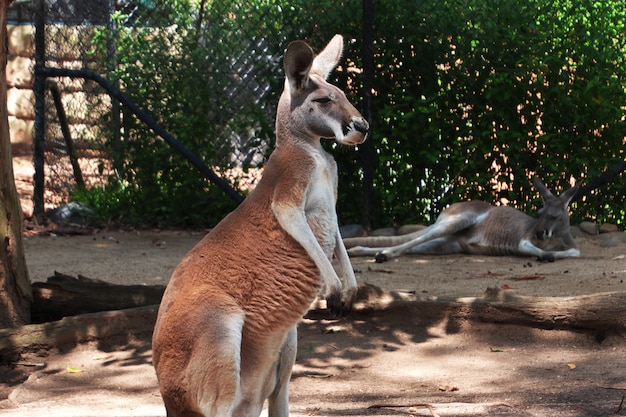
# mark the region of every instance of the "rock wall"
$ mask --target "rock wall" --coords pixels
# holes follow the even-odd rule
[[[8,58],[6,74],[7,82],[7,102],[9,125],[13,156],[31,153],[34,130],[34,96],[33,92],[34,70],[34,27],[30,25],[8,25]]]
[[[7,66],[8,108],[12,147],[15,155],[30,154],[34,135],[34,107],[35,99],[33,91],[35,46],[34,42],[35,28],[31,25],[8,25],[8,46],[9,58]],[[91,141],[101,138],[100,129],[97,124],[98,115],[109,110],[111,101],[108,95],[94,91],[95,83],[79,79],[60,78],[52,80],[58,84],[61,91],[63,103],[74,139]],[[94,27],[84,26],[46,25],[46,66],[79,69],[89,66],[87,59],[93,59],[86,53],[91,49],[90,40],[93,35]],[[46,140],[62,142],[62,136],[55,109],[49,94],[46,95]]]
[[[8,25],[8,59],[6,75],[8,117],[15,178],[25,218],[29,218],[33,210],[33,151],[35,106],[34,85],[35,49],[35,29],[33,25]],[[100,150],[104,141],[102,115],[110,111],[111,99],[93,82],[78,78],[73,79],[61,77],[47,80],[48,85],[55,82],[61,94],[61,100],[68,120],[70,133],[85,182],[89,184],[100,183],[106,178],[102,171],[103,162]],[[45,129],[44,204],[47,209],[68,202],[70,192],[76,184],[74,175],[50,90],[46,92]],[[48,24],[46,28],[46,66],[75,69],[89,68],[95,57],[88,53],[94,49],[91,43],[96,26],[80,26]]]

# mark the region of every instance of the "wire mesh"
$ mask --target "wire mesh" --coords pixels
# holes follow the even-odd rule
[[[208,13],[202,16],[202,8],[193,16],[204,37],[197,40],[204,45],[207,57],[214,55],[227,60],[224,64],[196,75],[190,84],[211,83],[214,87],[210,98],[212,114],[207,114],[219,127],[207,139],[216,150],[207,164],[224,168],[253,167],[263,163],[270,147],[274,105],[262,106],[271,97],[279,64],[279,55],[275,54],[276,44],[284,41],[283,36],[266,32],[267,28],[257,27],[255,32],[246,32],[236,24],[235,14],[244,12],[246,2],[224,2],[220,5],[214,2],[211,7],[221,7],[230,21],[211,21]],[[115,172],[116,156],[111,153],[115,137],[130,135],[130,129],[125,127],[133,116],[121,111],[114,101],[94,82],[79,78],[57,77],[47,80],[44,123],[45,183],[44,205],[48,208],[68,203],[81,175],[87,186],[104,185]],[[45,24],[44,66],[53,68],[88,69],[110,78],[130,64],[120,62],[116,35],[121,29],[157,33],[167,31],[183,37],[185,32],[170,21],[171,15],[166,2],[86,1],[35,0],[15,3],[9,12],[9,23],[15,25],[34,25],[36,13],[43,13]],[[242,114],[242,108],[260,108],[252,121],[249,114]],[[50,88],[57,88],[61,96],[60,103],[54,103]],[[99,38],[104,35],[109,37],[106,41],[106,52],[99,49]],[[224,58],[222,53],[227,43],[231,44],[232,54]],[[72,147],[79,166],[73,166],[68,145]],[[36,60],[32,59],[27,71],[34,73]],[[60,116],[60,112],[66,114],[66,126]],[[150,42],[150,35],[144,36],[143,41]],[[31,94],[30,107],[36,105]],[[176,125],[171,132],[176,135]]]

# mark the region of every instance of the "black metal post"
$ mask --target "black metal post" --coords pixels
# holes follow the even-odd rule
[[[115,171],[119,171],[121,164],[120,162],[122,134],[122,119],[121,115],[122,110],[120,104],[117,100],[113,100],[111,104],[111,111],[112,149],[114,149],[113,160],[113,167]],[[108,78],[112,80],[111,74],[117,70],[117,37],[118,25],[113,17],[116,11],[116,0],[109,0],[109,15],[108,26],[107,50],[109,66],[109,71]],[[112,81],[115,87],[119,88],[119,83],[116,81]]]
[[[42,73],[41,69],[45,67],[45,13],[46,9],[45,0],[37,0],[36,4],[35,19],[35,53],[34,84],[33,88],[35,97],[35,114],[34,129],[35,133],[33,151],[34,174],[33,209],[33,216],[39,224],[43,224],[45,220],[44,195],[45,179],[44,167],[45,161],[44,147],[45,145],[45,97],[46,89],[45,84],[46,76]]]
[[[362,51],[363,73],[363,115],[370,124],[370,129],[367,140],[361,147],[361,157],[363,173],[363,206],[362,217],[363,227],[368,230],[372,228],[374,212],[374,190],[373,186],[375,158],[374,137],[374,125],[372,119],[372,112],[371,107],[374,70],[373,43],[374,38],[373,29],[373,9],[372,0],[363,0],[362,31],[363,46]]]

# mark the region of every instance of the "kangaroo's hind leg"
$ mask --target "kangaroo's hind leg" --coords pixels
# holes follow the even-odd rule
[[[169,383],[168,379],[181,378],[181,382],[173,386],[163,395],[169,415],[179,417],[201,416],[208,417],[230,417],[241,397],[241,344],[244,321],[244,315],[215,308],[210,312],[198,316],[203,318],[194,325],[187,321],[187,325],[194,329],[196,335],[189,360],[186,364],[179,362],[177,358],[180,354],[173,346],[164,359],[163,365],[168,366],[168,372],[159,376],[165,386]],[[184,403],[180,397],[180,387],[185,387]]]
[[[272,333],[258,334],[246,334],[245,329],[242,343],[241,370],[241,397],[233,413],[233,417],[255,417],[260,415],[265,401],[269,399],[269,417],[288,417],[289,413],[288,404],[288,384],[296,353],[297,335],[295,326],[288,330]]]
[[[399,256],[407,252],[418,253],[440,253],[434,251],[434,248],[439,247],[444,251],[441,253],[456,253],[460,251],[461,246],[454,243],[454,234],[471,227],[480,222],[487,213],[483,205],[475,209],[465,203],[457,203],[441,213],[434,224],[425,229],[418,236],[411,240],[398,245],[383,249],[376,257],[376,262],[384,262],[388,260]],[[421,245],[426,245],[421,249]],[[431,241],[436,243],[430,244]]]
[[[447,236],[428,241],[411,248],[404,253],[426,255],[440,255],[462,253],[466,252],[464,242]]]
[[[285,341],[282,347],[276,369],[276,373],[277,379],[275,388],[269,398],[269,407],[268,412],[269,417],[287,417],[289,414],[289,382],[291,377],[293,365],[295,362],[297,350],[297,328],[295,325],[288,333]]]

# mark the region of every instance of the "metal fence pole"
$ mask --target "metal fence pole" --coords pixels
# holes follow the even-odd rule
[[[362,31],[363,46],[362,51],[363,73],[363,115],[370,124],[369,136],[362,146],[362,151],[361,156],[363,172],[363,208],[362,217],[363,226],[368,230],[372,228],[374,205],[373,185],[375,156],[374,147],[374,129],[372,121],[372,92],[374,72],[373,45],[373,9],[372,0],[363,0]]]
[[[117,69],[117,42],[116,38],[117,24],[113,17],[116,11],[116,0],[109,0],[109,6],[108,33],[107,44],[108,62],[110,63],[109,72],[106,76],[111,80],[116,80],[112,75]],[[111,104],[111,125],[112,135],[111,140],[114,151],[113,156],[113,167],[117,172],[120,168],[121,124],[121,107],[119,101],[113,100]],[[119,83],[112,81],[115,87],[119,87]]]
[[[36,4],[35,19],[35,55],[34,84],[33,88],[35,97],[35,115],[34,128],[35,132],[33,152],[34,174],[33,209],[33,215],[39,224],[42,224],[45,220],[44,196],[45,178],[44,166],[45,160],[44,150],[45,144],[45,83],[46,77],[40,70],[45,67],[46,52],[45,49],[45,19],[46,7],[45,0],[37,0]]]

